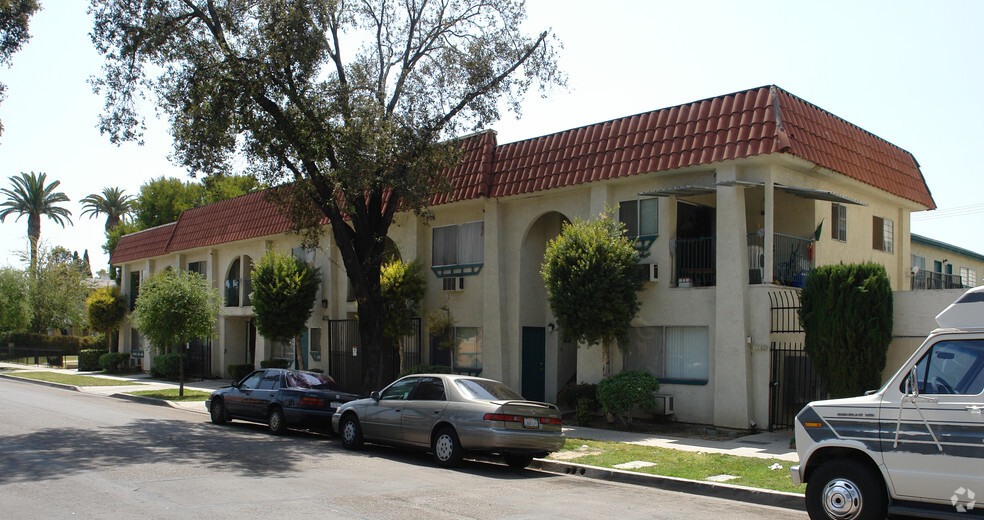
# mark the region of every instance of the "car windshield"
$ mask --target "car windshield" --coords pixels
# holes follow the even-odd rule
[[[518,393],[500,382],[490,380],[461,378],[454,380],[456,387],[467,397],[472,399],[489,400],[523,400],[524,398]]]
[[[322,374],[307,372],[292,371],[287,373],[286,377],[288,386],[293,388],[310,389],[336,390],[338,385],[329,377]]]

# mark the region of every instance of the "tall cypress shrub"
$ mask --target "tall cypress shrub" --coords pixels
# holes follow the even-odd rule
[[[800,317],[806,332],[805,349],[815,369],[831,396],[835,398],[861,395],[867,390],[879,388],[893,329],[893,298],[890,282],[884,266],[872,263],[822,266],[810,272],[801,295]]]

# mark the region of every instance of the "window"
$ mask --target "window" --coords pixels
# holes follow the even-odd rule
[[[130,311],[133,311],[135,308],[135,303],[139,295],[140,273],[138,272],[130,272],[129,291],[129,295]]]
[[[482,368],[482,354],[481,329],[477,327],[454,327],[456,349],[454,360],[453,368],[458,369],[467,369],[480,371]]]
[[[664,382],[706,383],[709,375],[709,339],[707,327],[635,327],[630,330],[630,342],[624,358],[624,369],[646,370]]]
[[[131,338],[130,350],[131,352],[144,350],[143,349],[141,341],[141,336],[138,330],[134,328],[131,328]]]
[[[188,265],[188,271],[196,273],[200,275],[204,278],[207,278],[206,273],[206,261],[199,261],[197,262],[190,262]]]
[[[874,249],[890,253],[894,253],[894,224],[892,220],[875,216],[873,219],[873,230],[872,235],[873,239],[872,244]]]
[[[472,379],[462,378],[460,379],[455,379],[454,383],[457,388],[464,396],[472,399],[489,400],[525,400],[522,396],[510,388],[499,382],[485,379]]]
[[[321,328],[311,328],[309,337],[310,339],[310,347],[309,351],[312,359],[315,361],[320,361],[322,352],[321,341]]]
[[[977,287],[976,270],[969,268],[961,267],[960,270],[961,283],[964,288]]]
[[[241,262],[239,258],[236,258],[228,269],[225,281],[225,307],[232,307],[239,306],[240,269]]]
[[[251,276],[253,267],[253,261],[249,256],[243,255],[242,257],[238,257],[233,261],[228,270],[225,282],[225,307],[250,306],[251,302],[250,296],[252,292]],[[240,301],[240,293],[243,297]]]
[[[253,263],[251,257],[243,255],[242,259],[243,271],[242,277],[243,281],[243,286],[242,306],[251,306],[252,282],[251,275],[252,277]]]
[[[407,400],[414,387],[419,380],[419,378],[411,377],[396,382],[384,389],[380,396],[380,400]]]
[[[921,271],[926,271],[926,258],[913,254],[911,256],[911,267],[917,267]]]
[[[441,401],[445,400],[444,382],[440,379],[431,377],[423,377],[419,382],[414,391],[412,398],[414,400],[422,400]]]
[[[658,235],[658,199],[654,198],[634,200],[620,202],[619,207],[619,219],[626,227],[626,234],[629,236],[647,236]]]
[[[482,263],[484,258],[484,222],[479,221],[458,225],[437,227],[433,229],[432,260],[432,266],[447,266]]]
[[[831,207],[832,209],[831,218],[832,226],[831,224],[832,239],[840,241],[847,241],[847,225],[846,206],[839,204],[833,203]]]
[[[257,389],[260,390],[278,390],[280,385],[279,386],[280,372],[271,372],[266,375],[261,381]]]
[[[246,377],[242,382],[239,387],[240,389],[245,390],[251,390],[256,389],[259,385],[263,375],[263,372],[257,371]]]
[[[923,394],[941,394],[980,395],[984,389],[984,340],[952,340],[938,342],[916,365],[918,390]],[[905,392],[906,381],[903,381],[899,391]]]

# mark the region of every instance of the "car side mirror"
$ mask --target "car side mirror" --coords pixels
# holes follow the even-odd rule
[[[370,396],[374,401],[378,402],[380,399],[380,395],[378,391],[372,391],[370,395]]]
[[[906,385],[906,395],[911,395],[916,398],[919,394],[917,371],[917,369],[914,365],[907,376]]]

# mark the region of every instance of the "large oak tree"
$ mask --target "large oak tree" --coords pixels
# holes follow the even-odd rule
[[[483,128],[500,117],[500,108],[517,109],[527,90],[564,82],[556,67],[555,43],[546,31],[531,36],[521,31],[526,11],[523,0],[91,0],[95,21],[93,40],[106,59],[103,75],[95,83],[107,98],[101,128],[115,141],[139,138],[143,122],[137,109],[141,95],[153,93],[170,118],[176,159],[194,173],[209,175],[228,171],[242,155],[269,186],[290,185],[274,192],[293,195],[279,198],[298,228],[314,229],[327,219],[357,298],[366,392],[380,387],[386,374],[380,371],[380,346],[383,342],[383,310],[379,279],[386,234],[397,210],[424,210],[440,171],[456,159],[455,147],[442,144],[468,130]]]

